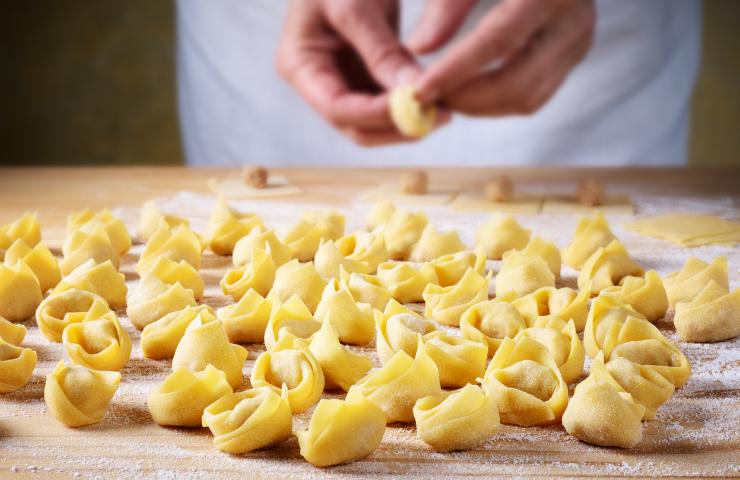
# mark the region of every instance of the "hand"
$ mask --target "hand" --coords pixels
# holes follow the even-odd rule
[[[325,119],[358,144],[369,146],[412,141],[398,132],[391,120],[388,108],[388,90],[399,84],[410,83],[421,73],[421,69],[408,51],[400,42],[397,31],[399,11],[398,0],[294,0],[290,5],[277,57],[277,69],[281,76],[294,87]],[[449,119],[441,114],[440,122]]]
[[[504,0],[491,9],[475,28],[447,51],[417,79],[418,98],[425,103],[441,101],[450,109],[474,116],[495,116],[533,113],[545,104],[565,79],[570,71],[585,55],[592,43],[595,20],[594,0]],[[477,0],[428,0],[424,14],[408,44],[411,51],[421,55],[437,50],[453,36]]]

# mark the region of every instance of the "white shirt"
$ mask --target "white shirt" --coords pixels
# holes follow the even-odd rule
[[[299,165],[520,165],[553,164],[588,165],[680,165],[686,163],[692,94],[699,62],[701,10],[699,0],[597,0],[597,26],[593,48],[547,104],[533,116],[497,118],[470,118],[458,115],[453,122],[419,142],[396,146],[370,148],[357,146],[325,122],[290,86],[280,79],[275,70],[275,54],[289,0],[178,0],[179,57],[178,62],[180,116],[187,162],[196,165],[238,165],[249,163],[278,166]],[[402,32],[408,33],[419,17],[424,0],[406,0],[403,4]],[[466,31],[495,1],[481,1],[468,19]]]

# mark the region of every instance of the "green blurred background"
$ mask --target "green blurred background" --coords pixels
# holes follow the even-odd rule
[[[178,127],[175,82],[175,2],[163,0],[3,0],[0,18],[0,117],[0,164],[23,165],[58,164],[181,164],[183,160]],[[703,64],[695,95],[690,157],[691,165],[740,165],[740,0],[705,0],[704,6]]]

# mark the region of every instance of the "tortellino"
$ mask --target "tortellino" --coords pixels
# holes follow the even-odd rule
[[[202,298],[204,294],[205,286],[203,279],[197,270],[191,265],[182,259],[179,263],[162,256],[156,262],[151,269],[147,273],[148,276],[154,276],[164,283],[169,284],[179,283],[184,288],[192,291],[195,299],[197,300]]]
[[[208,246],[211,251],[218,255],[231,255],[238,240],[242,238],[255,228],[264,228],[263,222],[256,214],[240,212],[228,206],[225,200],[220,196],[211,213],[208,226],[207,239]]]
[[[502,258],[503,254],[511,250],[522,249],[529,243],[530,231],[524,228],[511,216],[503,216],[500,214],[496,214],[478,228],[476,237],[478,245],[484,249],[486,256],[490,259],[497,260]]]
[[[624,358],[614,358],[605,365],[603,359],[603,353],[600,352],[592,362],[589,377],[594,380],[611,384],[617,391],[629,393],[634,401],[644,407],[643,420],[655,419],[656,409],[671,397],[675,389],[672,383],[650,368],[635,364]]]
[[[325,380],[325,388],[330,389],[339,388],[346,391],[366,374],[372,366],[372,360],[365,355],[353,352],[341,345],[334,327],[328,322],[324,322],[316,334],[312,336],[309,348],[321,366]]]
[[[694,257],[690,257],[683,266],[681,270],[670,275],[665,278],[665,286],[670,306],[674,306],[679,302],[690,302],[700,293],[712,279],[727,291],[729,287],[727,268],[727,258],[723,256],[714,259],[710,265]]]
[[[243,375],[242,370],[248,354],[247,348],[229,342],[221,322],[210,315],[201,314],[191,321],[176,348],[172,362],[172,369],[182,367],[195,372],[203,371],[210,365],[224,372],[229,383],[234,390],[243,383]]]
[[[20,345],[25,337],[27,330],[25,326],[21,324],[15,324],[0,316],[0,338],[13,345]]]
[[[470,383],[475,383],[478,378],[484,375],[486,367],[488,349],[486,345],[463,337],[451,335],[441,331],[435,331],[423,336],[423,342],[424,348],[429,357],[433,360],[438,369],[441,387],[461,387]]]
[[[342,214],[334,211],[329,212],[306,212],[301,219],[283,235],[282,241],[291,247],[295,251],[295,256],[299,261],[306,262],[313,260],[322,240],[333,241],[338,239],[344,234],[345,218]]]
[[[47,374],[44,390],[44,399],[50,413],[60,422],[69,427],[80,427],[94,424],[101,421],[119,385],[121,377],[119,372],[93,370],[77,365],[66,366],[63,360],[60,360],[51,373]]]
[[[138,225],[137,232],[138,237],[147,242],[153,234],[162,227],[169,229],[182,225],[189,228],[190,224],[188,220],[179,216],[171,214],[165,214],[159,210],[155,201],[148,201],[143,205]]]
[[[427,396],[439,394],[441,390],[438,369],[423,347],[420,334],[417,340],[418,344],[415,357],[409,356],[405,351],[399,350],[379,369],[373,370],[356,384],[351,387],[347,395],[347,401],[354,401],[359,398],[364,397],[377,405],[385,414],[387,423],[401,422],[406,423],[414,422],[413,407],[418,399]]]
[[[463,313],[460,320],[460,328],[464,337],[486,345],[488,349],[488,357],[492,357],[500,345],[504,338],[513,338],[523,329],[527,328],[527,324],[518,310],[508,303],[496,300],[491,300],[476,304]]]
[[[19,389],[28,383],[36,366],[37,360],[37,355],[35,351],[30,348],[20,347],[10,343],[3,338],[0,338],[0,394],[12,392]]]
[[[37,218],[37,213],[25,212],[21,217],[14,221],[0,227],[0,237],[4,239],[4,243],[0,243],[0,251],[7,249],[15,240],[22,239],[28,245],[32,247],[41,242],[41,228]]]
[[[366,457],[376,450],[382,440],[386,426],[385,418],[382,410],[366,399],[361,397],[345,401],[334,399],[322,399],[312,414],[307,430],[296,432],[301,455],[314,466],[323,467],[345,463]]]
[[[181,310],[187,306],[193,307],[197,304],[192,290],[186,289],[178,282],[171,284],[164,283],[157,277],[150,275],[145,275],[141,280],[128,300],[127,315],[133,325],[140,330],[147,325],[160,319],[167,314]]]
[[[711,279],[704,289],[689,302],[683,302],[677,303],[675,308],[674,325],[679,336],[682,340],[690,342],[712,342],[730,339],[740,335],[740,288],[729,293],[722,285]]]
[[[101,370],[114,371],[123,369],[129,360],[132,347],[129,335],[124,330],[114,312],[110,311],[107,307],[99,303],[94,303],[81,322],[69,324],[63,331],[62,341],[68,356],[73,363],[95,370]]]
[[[577,386],[573,397],[563,415],[562,422],[567,432],[581,441],[594,445],[627,448],[631,448],[639,444],[642,439],[642,419],[644,408],[633,400],[628,393],[618,391],[611,383],[595,381],[589,377]]]
[[[292,414],[287,397],[287,390],[283,389],[282,394],[272,387],[258,387],[225,395],[208,406],[203,412],[202,425],[209,428],[214,436],[214,443],[218,449],[231,454],[241,454],[276,445],[288,439],[292,433]]]
[[[177,368],[153,391],[149,393],[147,400],[147,406],[155,422],[160,425],[167,426],[201,427],[204,410],[215,401],[233,392],[224,372],[208,364],[203,371],[193,373],[185,368]]]
[[[97,212],[88,208],[70,215],[67,220],[67,234],[72,235],[74,231],[79,230],[91,229],[97,226],[102,226],[106,232],[110,240],[116,249],[119,255],[123,255],[131,249],[132,241],[124,222],[118,218],[107,208]]]
[[[199,271],[202,258],[202,246],[201,241],[197,234],[183,224],[173,228],[163,225],[153,233],[147,242],[135,270],[141,275],[149,271],[161,257],[167,258],[175,262],[185,261]]]
[[[226,272],[226,273],[219,283],[224,294],[230,295],[238,301],[250,290],[254,290],[264,297],[270,292],[276,277],[276,266],[268,251],[255,248],[252,254],[250,262],[241,267],[234,268]]]
[[[485,275],[486,265],[486,257],[483,248],[479,247],[474,251],[463,251],[439,257],[430,262],[434,268],[437,276],[439,285],[445,287],[456,284],[460,281],[467,271],[469,267],[481,275]]]
[[[526,426],[555,424],[559,422],[568,402],[568,388],[552,356],[546,347],[538,342],[527,337],[522,337],[517,340],[504,339],[490,362],[484,378],[484,388],[496,401],[502,423]]]
[[[575,231],[574,237],[570,244],[563,250],[562,255],[563,262],[567,265],[577,270],[581,269],[586,260],[597,250],[610,244],[616,238],[610,229],[607,221],[601,212],[596,211],[591,219],[584,217],[580,219]]]
[[[439,329],[438,323],[423,317],[395,301],[391,300],[383,312],[375,311],[375,320],[377,332],[376,339],[376,347],[379,358],[382,363],[386,363],[397,351],[404,351],[411,356],[415,356],[419,335],[425,335]]]
[[[511,262],[514,257],[531,258],[542,258],[547,263],[548,267],[553,274],[556,280],[560,278],[561,262],[561,256],[560,252],[554,243],[543,239],[535,235],[527,244],[523,249],[517,249],[506,253],[503,257]]]
[[[342,268],[348,272],[369,274],[374,271],[371,265],[367,262],[351,259],[339,249],[335,242],[329,241],[325,241],[319,247],[315,255],[314,262],[318,272],[325,278],[338,277]]]
[[[433,225],[430,224],[425,227],[417,243],[413,246],[409,255],[409,260],[415,262],[427,262],[438,258],[465,250],[465,246],[456,230],[452,230],[441,233],[437,231]]]
[[[268,230],[260,228],[254,228],[245,236],[240,239],[234,247],[232,261],[236,267],[244,266],[252,261],[252,255],[255,248],[268,252],[277,268],[294,258],[295,253],[294,249],[280,240],[273,230]]]
[[[308,308],[298,296],[295,295],[286,302],[281,304],[275,305],[268,321],[264,334],[264,343],[268,349],[272,348],[283,336],[293,336],[302,339],[309,339],[321,326],[321,322],[315,319]]]
[[[315,316],[318,321],[331,324],[335,330],[341,342],[358,345],[363,345],[371,342],[375,333],[375,321],[372,307],[368,304],[356,302],[349,291],[336,279],[332,279],[327,285],[323,292],[322,298],[317,307]]]
[[[418,399],[413,409],[418,437],[437,451],[468,450],[481,445],[497,431],[500,425],[498,410],[494,399],[477,386],[469,384],[460,389]]]
[[[524,336],[537,341],[548,349],[560,371],[564,381],[568,383],[572,383],[579,379],[583,373],[585,357],[585,350],[576,330],[573,320],[565,321],[558,317],[552,316],[538,317],[533,326],[519,332],[513,340],[517,341]]]
[[[52,294],[42,301],[36,311],[36,320],[40,330],[45,337],[52,342],[61,343],[63,330],[70,324],[82,322],[95,303],[95,310],[104,313],[109,309],[107,302],[97,294],[87,291],[73,288],[59,293]]]
[[[416,91],[414,85],[405,85],[394,88],[391,92],[389,99],[389,109],[391,117],[395,126],[403,135],[413,138],[420,138],[425,136],[434,130],[436,119],[436,109],[433,104],[423,105],[416,99]]]
[[[10,321],[17,322],[30,318],[42,300],[42,293],[37,279],[32,270],[24,262],[18,262],[11,266],[0,264],[0,315]]]
[[[4,262],[9,267],[17,262],[21,262],[27,265],[31,270],[37,279],[42,292],[44,293],[58,284],[61,279],[61,273],[58,262],[54,256],[46,246],[41,242],[32,248],[27,245],[22,239],[18,239],[6,250]]]
[[[91,259],[98,263],[102,263],[109,260],[115,268],[118,268],[120,263],[120,255],[116,247],[111,240],[103,226],[90,226],[92,227],[73,231],[64,242],[62,250],[64,258],[61,263],[61,270],[64,275],[68,275],[76,268]]]
[[[423,301],[423,293],[428,284],[437,284],[438,281],[434,267],[428,263],[392,262],[386,262],[379,265],[377,273],[377,277],[387,290],[391,292],[392,298],[402,303],[411,303]]]
[[[429,221],[424,211],[412,212],[406,210],[396,209],[385,224],[383,231],[388,252],[390,258],[396,260],[403,260],[407,259],[413,246],[417,243]]]
[[[664,317],[668,308],[668,298],[661,278],[653,269],[645,273],[644,278],[640,277],[629,276],[625,277],[621,280],[620,285],[604,289],[602,293],[612,294],[642,314],[648,320],[653,322]]]
[[[374,230],[378,227],[387,223],[396,210],[395,205],[389,201],[380,201],[373,205],[373,207],[366,220],[366,227],[368,231]]]
[[[311,312],[315,312],[322,295],[326,282],[319,273],[312,262],[306,263],[299,263],[296,259],[281,266],[277,270],[272,288],[269,293],[269,298],[275,303],[281,303],[285,302],[294,295],[299,296]]]
[[[526,257],[517,255],[509,256],[512,252],[507,252],[504,256],[504,260],[495,280],[495,293],[497,298],[505,299],[514,297],[520,297],[533,292],[541,288],[555,286],[555,278],[546,261],[540,257]]]
[[[587,290],[577,291],[567,287],[560,288],[544,287],[522,297],[516,299],[510,302],[521,314],[528,326],[533,326],[538,317],[553,315],[566,321],[572,319],[578,332],[583,331],[588,315],[588,300],[591,293]]]
[[[272,302],[253,290],[249,290],[237,303],[219,308],[216,313],[218,319],[222,322],[228,338],[231,343],[260,343],[264,341],[266,328],[272,311]]]
[[[606,339],[614,325],[621,325],[630,317],[646,320],[643,315],[638,312],[615,296],[606,294],[597,297],[592,301],[588,316],[584,333],[584,346],[589,356],[593,358],[604,347]]]
[[[91,259],[78,267],[68,275],[64,277],[51,293],[56,294],[72,289],[76,289],[88,291],[96,294],[105,299],[111,309],[118,309],[124,307],[126,303],[127,288],[125,282],[125,277],[123,273],[118,272],[111,262],[107,261],[99,264]]]
[[[260,355],[255,362],[251,375],[251,382],[254,387],[269,386],[280,388],[285,384],[288,392],[288,398],[292,412],[297,413],[303,412],[318,402],[325,387],[325,380],[322,369],[318,361],[311,352],[306,342],[291,335],[285,335],[274,346]]]
[[[316,253],[315,262],[317,269],[324,277],[339,277],[342,268],[351,273],[360,273],[367,274],[375,272],[379,264],[387,260],[389,256],[382,231],[375,231],[371,233],[357,232],[345,236],[333,242],[327,241],[322,244]]]
[[[370,304],[373,309],[382,310],[384,309],[392,297],[391,293],[384,286],[377,276],[353,273],[348,273],[345,269],[340,269],[340,280],[352,295],[357,302]]]
[[[423,298],[425,302],[425,316],[447,325],[459,326],[460,318],[465,311],[472,306],[488,299],[488,294],[492,271],[484,277],[470,267],[458,284],[446,287],[430,284],[423,290]]]
[[[579,289],[590,289],[593,296],[605,289],[616,285],[626,276],[642,276],[644,272],[641,266],[632,260],[623,245],[618,240],[613,240],[608,246],[599,248],[587,259],[578,275],[577,282]]]
[[[159,360],[173,357],[177,347],[185,333],[188,326],[199,316],[211,320],[213,316],[211,307],[204,305],[195,307],[187,306],[182,310],[169,313],[158,320],[145,326],[141,333],[141,338],[140,342],[143,355],[148,358]]]

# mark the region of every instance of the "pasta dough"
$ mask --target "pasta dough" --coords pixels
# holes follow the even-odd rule
[[[341,345],[335,329],[330,323],[325,321],[317,332],[312,336],[309,348],[321,366],[325,380],[325,388],[330,389],[339,388],[346,391],[369,371],[372,366],[372,360],[365,355],[353,352]]]
[[[408,258],[412,248],[421,237],[424,230],[429,222],[427,215],[423,211],[413,212],[401,209],[396,209],[385,224],[383,229],[386,245],[390,258],[396,260],[404,260]]]
[[[500,214],[496,214],[478,228],[476,237],[478,245],[484,248],[485,253],[489,259],[497,260],[502,258],[504,253],[516,249],[523,249],[529,241],[530,235],[530,231],[524,228],[511,216],[504,216]]]
[[[393,262],[386,262],[379,265],[377,275],[378,279],[381,283],[391,294],[392,298],[402,303],[411,303],[423,301],[423,293],[428,284],[438,284],[435,269],[431,264],[427,263]]]
[[[632,260],[623,245],[618,240],[613,240],[608,246],[599,248],[587,259],[578,275],[577,282],[579,289],[590,289],[593,296],[605,289],[616,285],[626,276],[642,276],[644,272],[641,266]]]
[[[444,452],[448,451],[473,449],[487,441],[498,429],[500,425],[497,406],[493,398],[485,393],[480,387],[469,384],[458,390],[422,398],[417,401],[413,409],[417,430],[417,436],[435,450]]]
[[[118,218],[107,208],[97,212],[88,208],[70,215],[67,220],[67,233],[71,235],[78,230],[83,230],[90,231],[99,226],[104,229],[119,255],[123,255],[128,252],[132,245],[132,241],[124,222]]]
[[[27,330],[25,326],[21,324],[15,324],[0,316],[0,339],[1,339],[13,345],[20,345],[25,337]]]
[[[560,373],[559,369],[547,348],[538,342],[525,336],[516,340],[504,339],[490,362],[484,378],[484,388],[496,401],[502,423],[524,426],[558,424],[568,402],[568,388]]]
[[[99,303],[94,303],[81,322],[70,324],[64,329],[62,339],[65,350],[71,361],[75,364],[96,370],[118,371],[124,368],[130,357],[132,345],[128,335],[121,325],[116,315],[105,306]]]
[[[25,386],[31,378],[37,362],[37,355],[35,351],[29,348],[20,347],[10,343],[3,338],[0,338],[0,394],[13,392]]]
[[[356,302],[371,304],[372,309],[383,310],[393,295],[383,285],[376,275],[366,275],[346,272],[346,270],[340,269],[340,280],[352,295]]]
[[[482,276],[485,275],[486,267],[486,257],[483,248],[479,247],[474,251],[464,251],[442,256],[435,259],[430,262],[434,268],[437,276],[439,285],[445,287],[458,284],[469,268],[471,268]]]
[[[458,232],[454,230],[447,231],[441,233],[436,230],[433,225],[429,224],[424,229],[421,236],[418,241],[412,248],[409,255],[409,260],[415,262],[424,262],[433,260],[443,256],[453,254],[465,250],[465,246],[459,236]]]
[[[315,312],[322,295],[326,282],[319,273],[312,262],[306,263],[299,263],[296,259],[283,265],[277,269],[274,282],[268,296],[274,303],[281,303],[285,302],[295,294],[301,299],[311,312]]]
[[[708,215],[680,213],[671,213],[655,217],[645,218],[625,225],[625,227],[646,235],[666,240],[683,247],[691,247],[712,244],[735,244],[740,241],[740,223],[726,220],[716,216]]]
[[[72,365],[68,367],[61,359],[51,373],[47,374],[44,390],[44,399],[50,413],[60,422],[69,427],[80,427],[98,423],[102,420],[109,405],[120,383],[121,374],[117,372],[92,370],[81,366]]]
[[[244,391],[224,395],[206,408],[203,413],[202,424],[210,429],[214,437],[214,443],[218,449],[233,454],[243,454],[251,451],[276,445],[288,439],[292,432],[292,415],[285,388],[281,393],[270,387],[257,387]]]
[[[53,289],[52,294],[60,293],[72,289],[76,289],[88,291],[96,294],[105,299],[111,309],[118,309],[126,306],[126,298],[127,290],[124,274],[118,272],[111,262],[107,261],[103,263],[97,264],[91,259],[78,267],[72,272],[63,278],[59,284]]]
[[[102,312],[110,310],[106,301],[98,295],[88,291],[73,288],[62,292],[53,294],[42,301],[36,311],[36,320],[40,330],[49,341],[61,344],[63,331],[69,324],[82,322],[95,303],[95,310]]]
[[[195,268],[182,259],[179,263],[162,256],[155,263],[147,275],[156,277],[162,282],[166,284],[171,284],[178,283],[184,288],[192,291],[195,299],[198,300],[202,298],[204,294],[205,286],[203,279]]]
[[[145,326],[141,333],[141,346],[142,352],[145,357],[157,360],[172,358],[180,341],[184,335],[187,328],[197,317],[205,318],[209,321],[213,319],[212,308],[206,305],[201,305],[196,307],[187,306],[182,310],[169,313],[158,320]]]
[[[146,275],[142,279],[128,300],[127,315],[133,325],[140,330],[147,325],[160,319],[167,314],[181,310],[187,306],[195,307],[197,303],[192,290],[186,289],[178,282],[171,284],[164,283],[158,278],[152,275]]]
[[[486,366],[488,349],[486,345],[463,337],[451,335],[441,331],[433,331],[423,337],[423,343],[426,353],[434,362],[439,372],[440,383],[442,387],[461,387],[467,384],[476,382],[478,378],[483,376]]]
[[[463,192],[456,196],[451,205],[454,211],[465,212],[485,212],[516,215],[534,215],[540,212],[542,204],[542,199],[540,196],[524,195],[517,195],[505,201],[493,201],[489,199],[481,192]]]
[[[397,351],[404,351],[411,356],[415,356],[419,335],[425,335],[434,331],[439,330],[439,326],[433,321],[423,317],[392,299],[383,312],[375,311],[375,320],[377,332],[376,339],[376,347],[379,358],[382,363],[386,363]]]
[[[229,383],[234,390],[242,384],[243,378],[242,370],[248,354],[247,348],[229,342],[221,322],[210,315],[201,314],[191,321],[176,348],[172,361],[172,369],[182,367],[195,372],[204,371],[208,364],[224,372]]]
[[[366,457],[376,450],[382,440],[386,426],[383,412],[371,402],[361,397],[350,400],[322,399],[312,414],[307,430],[296,432],[301,454],[306,460],[318,467],[325,467],[349,462]]]
[[[219,308],[216,313],[218,318],[222,323],[230,342],[239,344],[248,343],[260,343],[264,341],[266,328],[272,311],[272,302],[253,290],[249,290],[237,303]]]
[[[28,246],[33,247],[41,241],[41,228],[37,218],[37,213],[25,212],[21,217],[14,221],[0,227],[0,236],[3,240],[0,244],[0,252],[5,251],[16,239],[22,239]]]
[[[147,396],[147,406],[155,422],[160,425],[167,426],[198,427],[202,426],[202,417],[205,409],[215,401],[233,392],[226,378],[226,374],[209,364],[203,371],[194,373],[185,368],[177,368],[154,390]]]
[[[500,345],[504,338],[513,338],[522,330],[527,328],[527,324],[518,310],[508,303],[496,300],[491,300],[476,304],[464,312],[460,319],[460,326],[463,337],[486,345],[488,349],[488,358],[492,357]]]
[[[220,196],[209,218],[207,237],[208,248],[217,255],[231,255],[238,240],[245,236],[251,231],[256,228],[260,229],[265,227],[262,221],[256,214],[240,212],[228,206],[225,200]]]
[[[595,211],[592,218],[581,217],[577,226],[572,242],[563,250],[562,255],[563,262],[567,265],[577,270],[581,269],[583,265],[590,256],[600,248],[608,245],[616,238],[610,229],[607,221],[601,212]]]
[[[234,268],[226,272],[226,273],[219,283],[224,294],[232,295],[237,301],[250,290],[254,290],[262,296],[266,296],[271,290],[276,277],[276,264],[267,251],[255,247],[252,253],[250,262],[241,267]]]
[[[309,339],[321,326],[321,322],[317,321],[298,295],[294,295],[285,303],[276,305],[271,314],[266,327],[264,337],[264,343],[268,349],[272,348],[283,336],[293,336],[302,339]]]
[[[485,277],[471,268],[469,268],[458,284],[447,287],[442,287],[432,284],[427,285],[423,292],[423,298],[425,302],[425,315],[441,323],[448,325],[459,326],[461,315],[470,307],[482,301],[488,300],[488,293],[492,272],[488,273]]]
[[[234,247],[232,260],[235,266],[240,267],[252,262],[252,255],[255,248],[268,252],[274,263],[278,267],[290,261],[295,255],[294,249],[280,240],[273,230],[267,230],[260,228],[254,228],[245,236],[238,240]]]
[[[672,273],[665,278],[665,286],[668,298],[669,304],[673,306],[680,302],[690,302],[713,280],[726,290],[729,290],[729,285],[727,269],[727,258],[723,256],[714,259],[710,265],[694,257],[690,257],[686,262],[680,271]]]
[[[740,336],[740,289],[736,289],[730,292],[714,280],[710,280],[703,290],[689,302],[683,302],[677,303],[675,308],[674,325],[679,336],[683,341],[694,342],[711,342],[725,340]]]
[[[318,361],[311,352],[306,342],[291,335],[285,335],[274,346],[260,355],[255,362],[251,375],[251,382],[254,387],[270,386],[282,388],[285,384],[292,413],[299,413],[308,409],[318,402],[325,387],[325,380],[322,369]]]
[[[649,321],[654,322],[664,317],[668,308],[668,298],[661,278],[653,269],[645,273],[644,278],[631,276],[624,277],[620,282],[620,286],[609,287],[602,291],[602,293],[612,294],[639,312]]]
[[[41,242],[32,248],[27,245],[22,239],[18,239],[9,247],[5,254],[4,264],[10,267],[17,262],[22,262],[31,269],[39,283],[42,293],[46,292],[57,285],[61,279],[61,272],[57,260],[47,247]]]
[[[495,278],[495,292],[497,298],[504,299],[523,296],[542,288],[555,286],[555,278],[546,261],[540,257],[527,257],[519,255],[509,255],[515,252],[506,252],[500,271]]]
[[[149,271],[158,260],[163,257],[179,263],[183,259],[197,270],[201,268],[202,246],[201,240],[197,234],[183,224],[173,228],[166,226],[161,226],[148,240],[137,264],[136,270],[141,276]]]
[[[153,234],[161,228],[170,229],[182,225],[189,228],[190,224],[188,220],[179,216],[171,214],[165,214],[160,211],[154,201],[149,201],[143,204],[138,225],[137,234],[140,239],[147,242]]]
[[[385,200],[387,201],[380,201],[374,204],[373,207],[366,220],[366,227],[368,231],[372,231],[388,222],[396,210],[395,206],[392,202]]]
[[[18,262],[11,266],[0,264],[0,316],[12,322],[17,322],[30,318],[42,300],[42,293],[37,279],[32,270],[24,262]]]
[[[577,291],[567,287],[557,289],[553,287],[543,287],[529,294],[511,301],[511,305],[517,309],[528,326],[533,326],[538,317],[553,315],[566,321],[572,319],[578,332],[583,331],[588,315],[588,300],[591,293],[587,290]]]
[[[282,241],[291,247],[295,252],[295,256],[299,261],[306,262],[313,260],[314,256],[320,245],[322,239],[334,241],[338,239],[344,234],[345,222],[345,217],[341,214],[335,211],[327,212],[306,212],[301,219],[283,235]]]
[[[239,200],[240,199],[256,199],[297,195],[304,193],[300,188],[290,183],[288,179],[278,175],[274,175],[271,171],[264,188],[258,188],[248,185],[244,178],[231,176],[223,178],[212,178],[208,180],[208,185],[211,190],[218,195],[227,199]]]
[[[585,350],[576,330],[573,320],[565,321],[555,316],[538,317],[532,326],[519,332],[514,338],[515,342],[524,337],[530,338],[543,345],[548,349],[564,380],[568,384],[573,383],[580,378],[583,373],[585,357]]]
[[[336,279],[332,279],[327,285],[323,292],[321,301],[317,307],[315,316],[318,321],[331,324],[335,330],[341,342],[358,345],[364,345],[370,343],[373,339],[375,331],[375,325],[372,307],[368,304],[356,302],[349,291]]]
[[[389,101],[389,111],[394,124],[399,131],[405,136],[415,138],[420,138],[425,136],[434,130],[436,119],[436,108],[432,105],[422,105],[415,97],[416,93],[413,85],[405,85],[393,89],[390,94]]]
[[[120,255],[116,247],[111,240],[103,226],[98,225],[90,228],[77,230],[73,231],[67,238],[64,243],[62,250],[64,257],[61,263],[61,270],[63,274],[67,275],[80,265],[91,259],[98,263],[102,263],[109,260],[115,268],[118,268],[120,263]]]

